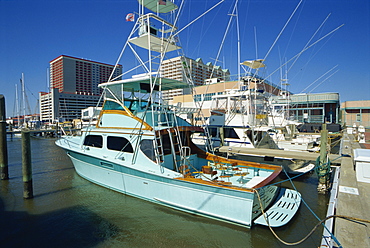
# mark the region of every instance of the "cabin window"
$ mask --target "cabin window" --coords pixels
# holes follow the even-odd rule
[[[103,139],[102,136],[98,135],[88,135],[85,137],[84,144],[85,146],[89,146],[98,148],[102,148],[103,143]]]
[[[124,110],[122,106],[120,104],[113,101],[105,101],[103,108],[103,110]]]
[[[235,130],[232,128],[224,128],[224,134],[225,138],[232,138],[239,139],[239,137]]]
[[[125,100],[124,103],[125,107],[127,107],[130,111],[135,112],[133,111],[137,111],[139,112],[147,107],[148,103],[149,102],[144,101],[134,100]]]
[[[161,136],[162,141],[163,153],[165,155],[171,154],[172,152],[171,140],[170,139],[169,134],[166,134]],[[176,153],[178,150],[178,146],[174,146],[175,150]],[[158,142],[158,146],[160,146],[160,142],[159,144]],[[173,139],[175,139],[174,136]],[[159,140],[157,141],[159,142]]]
[[[154,151],[153,142],[152,140],[146,140],[146,139],[141,141],[140,146],[141,151],[149,158],[154,161],[156,160]]]
[[[217,128],[211,127],[209,127],[208,130],[210,136],[213,137],[217,137]]]
[[[239,137],[235,130],[232,128],[230,128],[224,127],[224,138],[232,138],[239,139]],[[220,128],[214,127],[209,127],[209,133],[211,137],[219,137],[220,130],[217,130]]]
[[[111,150],[121,151],[126,152],[133,153],[133,149],[131,144],[130,143],[126,138],[122,137],[108,136],[107,141],[107,148]]]

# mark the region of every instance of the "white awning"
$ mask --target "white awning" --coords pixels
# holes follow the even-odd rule
[[[261,63],[265,60],[261,59],[257,59],[259,60],[248,60],[241,63],[243,65],[245,65],[253,69],[257,69],[263,67],[265,67],[265,64]]]

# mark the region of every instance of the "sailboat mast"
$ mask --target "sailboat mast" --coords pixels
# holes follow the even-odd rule
[[[240,48],[240,32],[239,23],[238,10],[237,6],[238,2],[237,0],[235,6],[236,18],[237,34],[237,39],[238,39],[237,43],[238,55],[238,72],[239,88],[241,84],[241,67]]]
[[[21,85],[22,87],[22,96],[23,112],[23,125],[26,121],[26,112],[25,107],[26,109],[25,98],[25,92],[24,77],[24,73],[22,73]]]
[[[18,121],[17,124],[19,128],[20,119],[19,106],[18,89],[17,84],[15,84],[16,92],[16,105],[17,121]]]

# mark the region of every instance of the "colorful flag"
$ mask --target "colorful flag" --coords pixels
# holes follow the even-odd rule
[[[166,1],[168,0],[160,0],[158,1],[159,5],[166,5]]]
[[[126,15],[126,21],[134,22],[135,20],[135,15],[132,13],[130,13]]]

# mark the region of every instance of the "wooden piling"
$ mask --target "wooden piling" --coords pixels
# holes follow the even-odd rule
[[[13,125],[11,124],[9,124],[9,131],[11,132],[10,135],[10,139],[12,142],[14,134],[13,133]]]
[[[319,181],[318,190],[320,193],[324,193],[328,190],[329,186],[330,172],[330,163],[328,160],[328,151],[327,147],[328,141],[328,131],[326,127],[326,124],[323,124],[322,126],[320,142],[320,155],[319,160],[318,177]]]
[[[23,186],[24,190],[23,191],[23,196],[26,200],[27,199],[33,198],[33,192],[32,173],[31,152],[30,137],[30,133],[28,129],[22,129],[22,168]]]
[[[7,149],[6,132],[6,124],[5,99],[4,95],[0,95],[0,178],[1,180],[5,180],[9,179],[8,168],[8,153]]]

